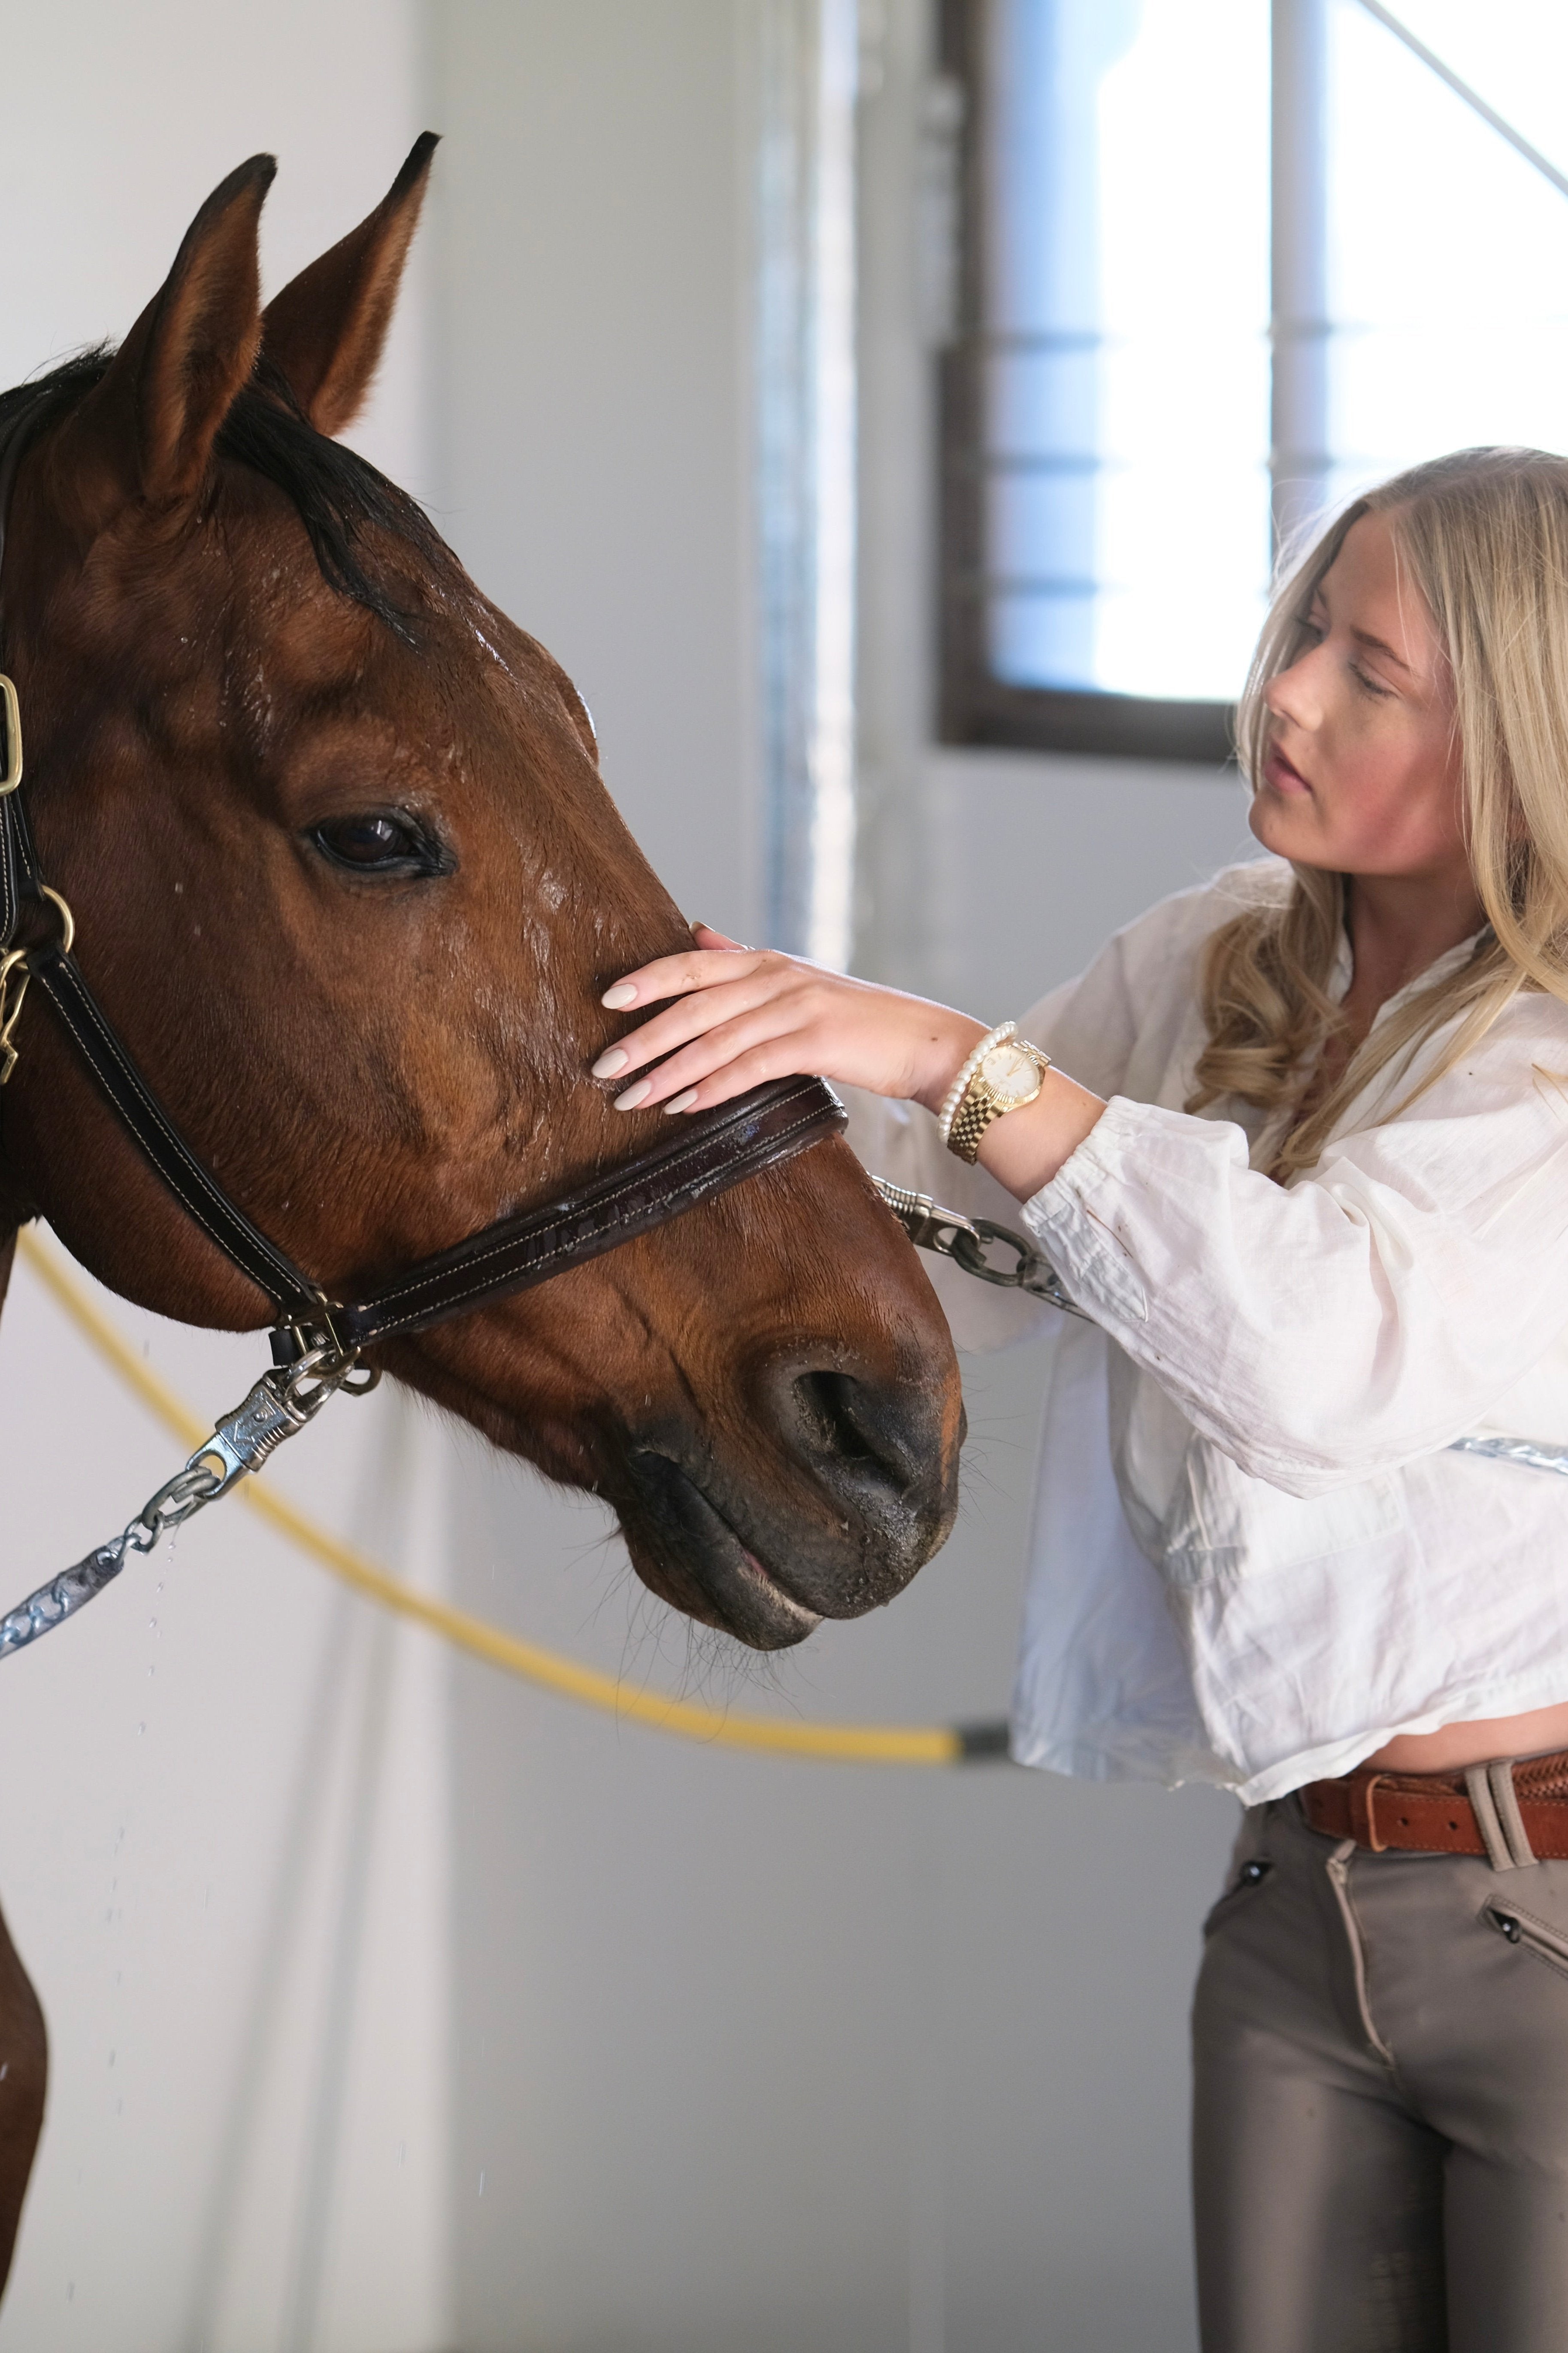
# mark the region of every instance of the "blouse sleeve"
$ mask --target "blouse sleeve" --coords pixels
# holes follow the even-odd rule
[[[1317,1169],[1287,1191],[1248,1167],[1247,1137],[1233,1124],[1114,1098],[1089,1137],[1023,1212],[1071,1293],[1243,1471],[1300,1496],[1324,1492],[1443,1447],[1472,1427],[1568,1327],[1568,1018],[1551,998],[1519,997],[1479,1046],[1396,1116],[1331,1142]]]

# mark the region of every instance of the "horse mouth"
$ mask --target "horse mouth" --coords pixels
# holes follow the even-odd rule
[[[658,1588],[679,1608],[716,1623],[750,1647],[762,1650],[788,1648],[805,1640],[822,1623],[821,1616],[796,1599],[745,1543],[689,1475],[666,1455],[639,1451],[631,1464],[644,1525],[637,1532],[656,1556]],[[693,1587],[700,1601],[693,1609]]]

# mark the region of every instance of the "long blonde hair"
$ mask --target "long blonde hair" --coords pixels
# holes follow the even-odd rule
[[[1463,1016],[1456,1034],[1423,1086],[1460,1060],[1521,988],[1542,989],[1568,1003],[1568,459],[1531,449],[1474,448],[1414,467],[1352,504],[1282,574],[1237,710],[1237,742],[1244,772],[1256,786],[1269,734],[1265,687],[1302,653],[1312,597],[1354,522],[1367,512],[1386,515],[1403,564],[1432,615],[1451,675],[1461,762],[1466,845],[1487,924],[1471,956],[1375,1028],[1331,1087],[1309,1093],[1314,1060],[1341,1020],[1329,987],[1347,909],[1348,877],[1300,866],[1285,900],[1247,907],[1210,940],[1202,982],[1208,1041],[1196,1064],[1189,1111],[1230,1096],[1278,1114],[1306,1104],[1270,1161],[1279,1180],[1312,1165],[1349,1103],[1443,1026]]]

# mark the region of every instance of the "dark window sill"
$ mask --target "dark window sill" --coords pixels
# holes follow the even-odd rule
[[[949,684],[939,720],[938,739],[944,744],[1220,765],[1235,758],[1232,707],[1219,703],[1161,701],[1106,693],[1013,687],[972,672]]]

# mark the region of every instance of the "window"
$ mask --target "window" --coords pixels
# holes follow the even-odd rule
[[[942,360],[942,733],[946,740],[1205,760],[1226,756],[1229,714],[1258,625],[1276,539],[1401,466],[1448,448],[1486,441],[1568,447],[1568,195],[1552,152],[1568,64],[1568,14],[1556,0],[1405,0],[1401,16],[1362,0],[944,0],[942,60],[964,110],[960,322]]]

